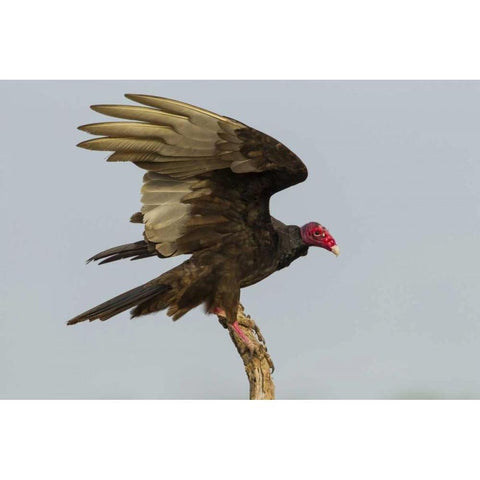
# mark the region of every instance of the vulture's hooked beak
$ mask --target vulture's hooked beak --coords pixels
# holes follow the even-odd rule
[[[335,255],[336,256],[338,257],[340,253],[340,249],[339,249],[338,245],[334,245],[336,246],[333,246],[331,250]]]

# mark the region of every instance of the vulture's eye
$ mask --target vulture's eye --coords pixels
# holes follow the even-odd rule
[[[320,230],[315,230],[314,232],[314,236],[320,236],[321,233]]]

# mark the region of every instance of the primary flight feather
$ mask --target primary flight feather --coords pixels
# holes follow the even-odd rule
[[[132,318],[168,308],[167,314],[175,320],[202,303],[208,312],[223,312],[229,324],[235,324],[241,288],[254,284],[288,265],[300,256],[306,255],[310,246],[320,247],[339,255],[339,248],[327,229],[313,221],[301,227],[284,224],[271,216],[269,210],[270,197],[275,193],[307,179],[307,169],[301,160],[284,145],[271,137],[237,121],[176,100],[152,96],[126,94],[136,105],[100,105],[90,107],[96,112],[128,121],[97,123],[78,127],[84,131],[101,137],[81,142],[79,146],[86,149],[112,152],[107,161],[128,161],[147,171],[143,178],[141,211],[133,214],[130,221],[144,224],[144,240],[105,250],[88,259],[106,263],[124,258],[139,259],[154,256],[162,258],[183,254],[191,254],[188,260],[148,282],[109,300],[71,319],[69,325],[86,320],[106,320],[132,307]]]

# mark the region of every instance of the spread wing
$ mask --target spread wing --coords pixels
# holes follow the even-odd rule
[[[141,105],[99,105],[91,107],[94,111],[128,121],[98,123],[78,127],[82,130],[101,137],[82,142],[78,146],[91,150],[112,151],[107,161],[129,161],[146,170],[142,190],[142,210],[131,218],[133,222],[144,222],[146,239],[156,245],[156,249],[163,257],[193,252],[228,242],[229,238],[270,224],[269,197],[276,192],[305,180],[307,176],[307,169],[301,160],[285,146],[271,137],[234,120],[182,102],[154,96],[129,94],[125,96]]]

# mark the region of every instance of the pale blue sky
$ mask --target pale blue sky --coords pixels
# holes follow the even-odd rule
[[[242,121],[282,141],[304,160],[310,172],[307,181],[273,197],[272,214],[286,223],[322,222],[331,230],[343,252],[338,259],[325,251],[312,249],[308,256],[242,293],[242,302],[261,327],[277,369],[274,376],[278,398],[480,398],[480,257],[477,250],[480,238],[480,82],[379,81],[345,82],[235,81],[132,81],[4,82],[0,83],[2,147],[0,151],[0,211],[4,227],[0,241],[4,259],[0,281],[0,398],[247,398],[248,386],[241,362],[225,330],[199,308],[174,324],[163,312],[131,321],[127,312],[108,321],[65,327],[65,321],[82,311],[158,275],[181,260],[149,260],[85,266],[85,259],[104,248],[141,239],[141,227],[127,221],[138,208],[142,171],[130,165],[105,163],[106,153],[80,150],[74,145],[88,136],[75,127],[107,118],[88,110],[90,104],[127,102],[122,93],[145,93],[183,100]]]

